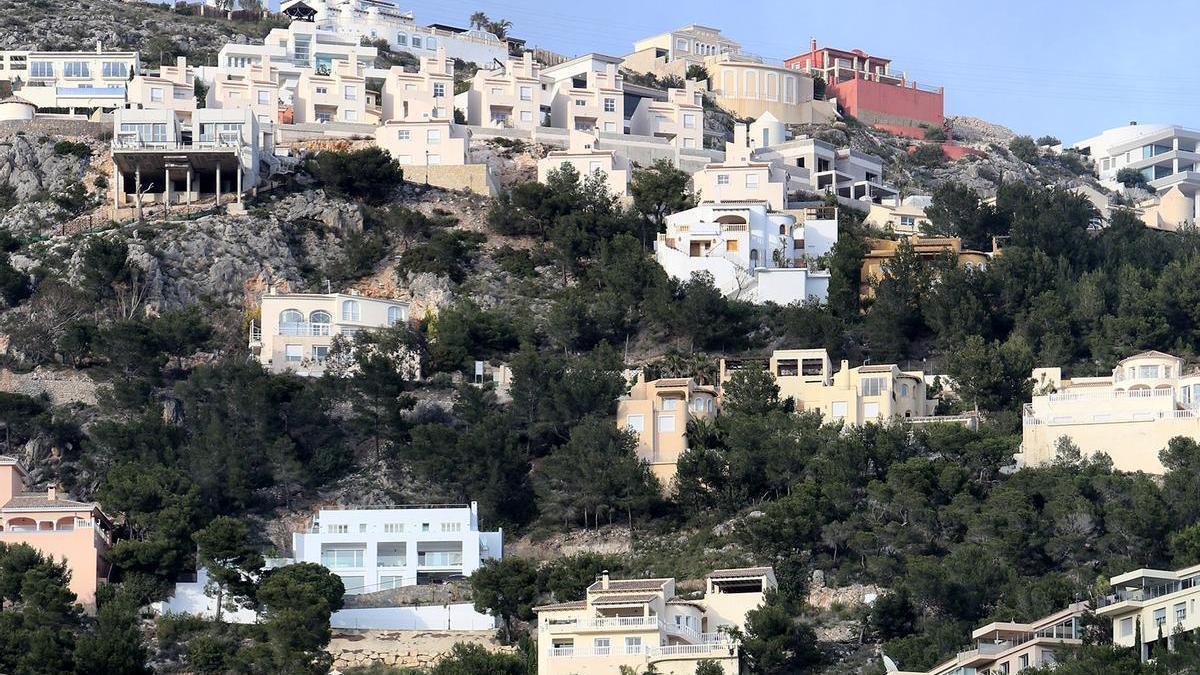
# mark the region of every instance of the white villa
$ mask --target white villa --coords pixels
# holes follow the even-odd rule
[[[319,376],[324,373],[334,335],[352,336],[359,331],[390,326],[408,321],[408,303],[396,300],[363,297],[355,292],[318,294],[294,293],[278,294],[272,290],[262,296],[260,305],[261,323],[251,325],[249,345],[261,364],[273,372],[291,371],[301,375]]]
[[[685,281],[698,272],[710,272],[717,288],[726,295],[756,302],[773,302],[783,305],[810,299],[825,300],[828,294],[829,271],[818,268],[817,259],[829,253],[837,239],[837,217],[835,208],[814,208],[774,211],[766,201],[707,203],[666,217],[666,232],[659,235],[655,245],[656,261],[674,278]]]
[[[140,60],[138,52],[106,51],[98,41],[93,51],[54,52],[19,50],[0,51],[0,79],[11,83],[15,96],[34,104],[42,112],[60,113],[99,110],[112,110],[125,106],[129,76],[140,72]]]

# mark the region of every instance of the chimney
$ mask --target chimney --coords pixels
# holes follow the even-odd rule
[[[98,54],[102,53],[103,49],[102,48],[102,41],[97,39],[96,44],[96,53]]]
[[[815,36],[810,38],[810,48],[811,52],[816,52],[817,48],[817,43]]]
[[[601,583],[601,590],[608,590],[610,586],[610,574],[608,570],[602,570],[600,579]]]
[[[50,485],[47,490],[47,499],[50,501],[57,501],[58,497],[57,492],[57,487],[54,485]]]

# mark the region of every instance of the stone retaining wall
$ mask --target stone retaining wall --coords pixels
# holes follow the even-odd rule
[[[515,652],[515,648],[499,646],[492,631],[336,631],[327,650],[334,658],[333,667],[338,670],[356,666],[367,666],[379,664],[401,668],[428,668],[449,655],[456,642],[480,644],[492,651],[508,653]]]
[[[492,197],[498,195],[498,188],[486,164],[468,164],[466,165],[435,165],[431,166],[411,165],[403,166],[404,180],[411,183],[427,184],[449,190],[467,190],[480,195]]]
[[[0,121],[0,137],[7,137],[22,132],[27,135],[87,136],[99,139],[111,138],[113,126],[111,121],[92,121],[84,119],[76,119],[45,117],[36,117],[32,120],[12,120]]]

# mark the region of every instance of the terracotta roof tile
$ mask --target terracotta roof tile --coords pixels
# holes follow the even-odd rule
[[[570,602],[552,603],[533,607],[533,611],[548,611],[561,610],[582,609],[586,608],[586,601],[572,601]]]
[[[602,581],[597,581],[588,587],[588,592],[609,591],[627,591],[650,590],[659,590],[666,584],[673,580],[665,578],[659,578],[657,579],[641,579],[619,580],[610,580],[608,588],[602,588]]]
[[[629,604],[642,604],[650,602],[659,597],[654,594],[615,594],[611,595],[603,595],[592,599],[591,604],[596,605]]]
[[[773,572],[773,568],[769,567],[762,566],[758,567],[736,568],[715,570],[708,574],[705,578],[713,579],[750,577],[763,576]]]

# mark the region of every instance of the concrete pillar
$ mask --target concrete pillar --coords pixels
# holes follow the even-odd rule
[[[122,175],[120,169],[114,165],[113,180],[113,209],[119,209],[120,205],[122,189]]]
[[[191,167],[189,166],[186,173],[186,205],[190,208],[192,199],[192,176],[193,172]]]
[[[171,202],[171,188],[169,168],[164,168],[164,200],[165,210],[169,213]]]
[[[236,203],[240,205],[242,204],[242,168],[239,162],[236,172]]]
[[[221,169],[219,163],[216,169],[215,199],[218,206],[219,206],[221,201]]]
[[[135,203],[138,209],[140,210],[142,206],[142,198],[140,174],[140,166],[135,169]]]

